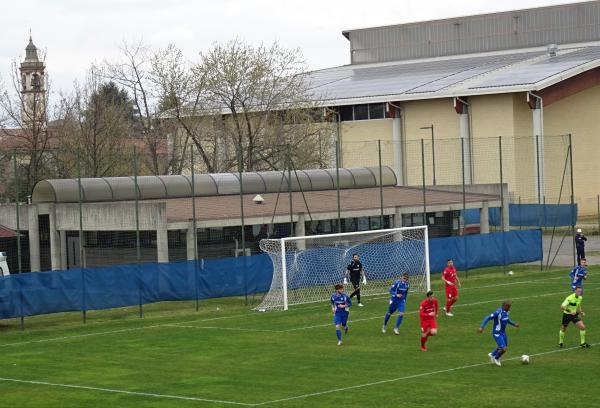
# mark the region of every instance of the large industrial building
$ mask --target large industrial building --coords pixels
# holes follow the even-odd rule
[[[563,180],[567,136],[560,138],[553,136],[571,134],[573,147],[574,193],[580,215],[596,212],[596,197],[600,191],[597,119],[600,115],[600,0],[579,3],[389,26],[347,30],[342,33],[349,43],[351,64],[313,72],[310,77],[315,98],[330,109],[341,123],[338,137],[343,151],[342,164],[372,165],[377,162],[376,148],[366,148],[365,141],[381,141],[386,146],[384,162],[394,168],[400,185],[413,185],[421,183],[420,139],[425,139],[425,162],[430,163],[434,154],[438,162],[438,184],[455,184],[461,181],[461,166],[451,167],[451,162],[461,162],[460,139],[465,139],[465,172],[467,184],[498,182],[497,155],[497,139],[502,135],[505,154],[503,175],[513,200],[533,203],[569,201],[568,180]],[[427,165],[427,184],[434,184],[432,165]]]
[[[196,174],[193,189],[191,175],[139,177],[136,191],[133,177],[82,179],[81,196],[77,180],[46,180],[35,186],[31,204],[21,204],[18,219],[15,205],[0,205],[0,223],[12,237],[17,229],[24,233],[21,244],[23,270],[53,270],[144,261],[163,262],[241,254],[241,231],[244,224],[245,247],[255,253],[260,238],[335,232],[339,230],[352,231],[428,223],[433,236],[447,236],[461,233],[460,209],[481,209],[481,233],[489,232],[488,208],[504,206],[503,230],[508,230],[508,202],[541,203],[569,203],[571,174],[580,215],[596,211],[596,197],[600,190],[598,148],[595,121],[600,115],[600,0],[573,4],[407,24],[343,31],[350,46],[350,64],[309,73],[313,96],[337,125],[332,137],[339,143],[341,153],[340,198],[338,209],[335,170],[304,170],[292,182],[289,193],[284,172],[245,173],[242,194],[238,174]],[[379,163],[378,145],[382,145],[383,178],[374,167]],[[498,166],[500,140],[502,140],[503,162]],[[135,229],[139,229],[140,248],[137,252]],[[265,200],[260,204],[253,200],[258,193]],[[15,256],[8,258],[15,270]],[[573,172],[567,171],[572,158]]]

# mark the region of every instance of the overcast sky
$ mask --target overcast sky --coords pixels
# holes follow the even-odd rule
[[[223,42],[238,37],[254,44],[278,41],[286,48],[300,48],[308,65],[312,69],[349,64],[349,44],[340,32],[347,29],[393,24],[575,2],[571,0],[481,0],[456,1],[444,0],[314,0],[295,1],[275,0],[64,0],[0,0],[0,9],[3,15],[0,31],[0,82],[8,83],[11,61],[16,58],[20,61],[24,55],[30,28],[36,45],[47,53],[46,60],[54,91],[70,89],[75,78],[81,79],[90,63],[114,58],[122,41],[142,39],[152,47],[162,47],[172,42],[182,49],[188,59],[193,60],[199,51],[206,49],[214,42]]]

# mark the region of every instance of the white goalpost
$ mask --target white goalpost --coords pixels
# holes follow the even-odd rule
[[[361,297],[387,294],[391,284],[405,272],[410,274],[411,291],[419,291],[424,292],[430,289],[429,251],[427,226],[417,226],[368,231],[260,240],[260,249],[269,255],[273,263],[273,276],[270,289],[256,310],[263,311],[278,309],[288,310],[289,306],[324,301],[333,293],[335,284],[344,283],[347,295],[355,289],[350,282],[344,282],[346,268],[355,253],[360,256],[367,282],[360,285]]]

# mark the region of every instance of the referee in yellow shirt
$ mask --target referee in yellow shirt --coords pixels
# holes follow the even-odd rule
[[[586,332],[584,323],[581,319],[585,314],[581,306],[583,299],[582,293],[583,293],[582,287],[579,286],[575,288],[574,293],[566,297],[561,306],[561,310],[563,311],[562,322],[559,334],[559,347],[564,348],[564,340],[566,329],[571,322],[579,328],[580,332],[580,346],[583,348],[589,348],[590,346],[585,339]]]

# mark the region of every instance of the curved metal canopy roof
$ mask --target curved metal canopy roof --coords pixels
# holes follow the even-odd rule
[[[104,178],[81,178],[81,201],[86,202],[98,202],[127,201],[136,199],[134,177],[108,177]],[[137,176],[137,183],[140,200],[192,197],[192,176],[168,175],[166,176]],[[79,201],[78,179],[51,179],[38,182],[33,189],[32,201],[38,203],[48,202],[69,203]],[[219,173],[217,174],[194,174],[194,193],[196,197],[240,194],[239,173]],[[243,173],[243,193],[250,194],[288,192],[287,172],[277,171]],[[336,169],[331,169],[298,170],[291,178],[291,191],[309,191],[330,190],[336,188]],[[340,189],[366,188],[379,186],[379,167],[365,167],[363,168],[339,168]],[[382,170],[382,185],[393,186],[397,184],[396,175],[390,167],[385,166]]]

